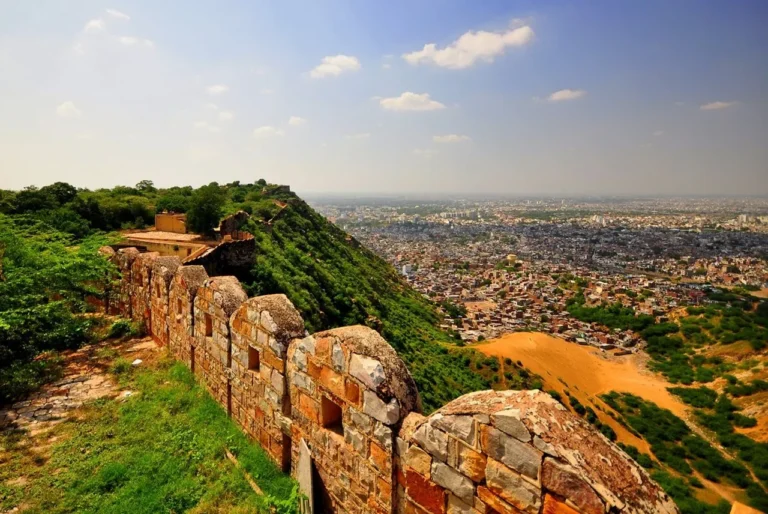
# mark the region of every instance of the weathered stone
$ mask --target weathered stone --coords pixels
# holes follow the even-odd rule
[[[485,479],[485,469],[487,462],[486,456],[464,445],[459,445],[459,471],[474,481],[479,483]]]
[[[433,427],[425,422],[413,435],[413,440],[415,441],[431,455],[441,461],[446,462],[448,457],[448,436],[442,431]]]
[[[431,425],[444,431],[465,442],[471,446],[475,446],[475,423],[473,417],[469,416],[464,416],[450,415],[446,416],[439,414],[435,414],[430,420]]]
[[[405,454],[404,463],[411,468],[420,474],[428,478],[431,476],[432,457],[417,446],[411,445]]]
[[[369,432],[372,426],[373,422],[370,417],[352,408],[351,407],[348,411],[349,417],[353,425],[365,433]]]
[[[546,489],[560,496],[568,499],[575,505],[585,514],[602,514],[605,510],[605,506],[595,491],[584,481],[568,466],[557,462],[551,458],[545,458],[542,470],[542,486]]]
[[[374,430],[374,437],[379,443],[383,447],[388,451],[392,451],[393,437],[392,430],[386,426],[382,424],[378,424]]]
[[[495,427],[503,432],[516,438],[523,442],[527,442],[531,441],[531,435],[520,419],[520,411],[517,409],[509,409],[495,413],[492,417],[492,422]]]
[[[334,343],[332,347],[331,357],[333,366],[336,371],[343,371],[345,368],[345,362],[344,353],[342,348],[340,344]]]
[[[550,494],[545,494],[542,514],[579,514],[579,512]]]
[[[487,485],[490,490],[510,504],[524,512],[533,513],[538,513],[541,504],[540,495],[540,491],[525,480],[517,473],[495,460],[489,458],[486,468],[486,475]]]
[[[460,499],[454,495],[450,494],[448,498],[447,509],[447,514],[479,514],[479,512],[471,505]]]
[[[358,451],[359,453],[363,453],[365,450],[365,440],[363,435],[351,428],[344,426],[344,433],[345,441]]]
[[[449,490],[464,501],[471,502],[474,495],[474,485],[471,480],[448,466],[440,462],[433,462],[431,470],[431,479],[436,483]]]
[[[364,412],[369,415],[385,424],[392,425],[399,421],[400,409],[397,400],[393,398],[388,404],[383,401],[373,392],[365,390],[364,393]]]
[[[375,391],[386,379],[383,367],[379,361],[374,359],[356,354],[352,354],[349,367],[349,373],[360,381],[369,388]]]
[[[445,493],[443,489],[426,478],[419,474],[410,470],[406,470],[406,485],[409,497],[418,505],[431,514],[445,514]]]
[[[537,480],[538,478],[542,457],[542,453],[530,446],[515,439],[492,427],[483,426],[481,432],[481,441],[483,450],[492,458],[502,462],[511,468]]]
[[[520,510],[510,505],[496,495],[487,488],[483,486],[478,486],[477,491],[479,499],[489,508],[495,513],[502,514],[520,514]]]

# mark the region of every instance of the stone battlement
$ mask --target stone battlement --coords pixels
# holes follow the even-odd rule
[[[307,335],[301,316],[284,294],[248,298],[235,276],[209,276],[201,265],[182,265],[178,258],[126,249],[102,252],[118,267],[120,278],[108,293],[105,304],[108,312],[127,316],[144,325],[156,342],[185,364],[247,434],[257,441],[277,464],[296,478],[308,500],[302,507],[304,512],[450,514],[575,513],[678,513],[672,501],[638,464],[584,421],[575,416],[547,394],[537,391],[483,391],[462,396],[426,418],[422,414],[418,390],[406,366],[391,346],[376,331],[364,326],[344,327]]]

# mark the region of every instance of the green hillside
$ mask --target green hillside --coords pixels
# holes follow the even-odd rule
[[[224,185],[214,183],[195,189],[191,187],[156,188],[150,181],[142,181],[134,187],[122,186],[94,191],[76,188],[66,183],[57,183],[40,188],[31,187],[19,192],[0,190],[0,214],[6,214],[8,231],[20,220],[36,220],[49,231],[64,233],[69,242],[76,244],[106,231],[144,227],[152,224],[156,210],[186,211],[189,224],[202,233],[211,230],[222,216],[243,210],[253,215],[245,229],[255,234],[258,255],[250,272],[240,276],[250,295],[285,293],[299,309],[309,330],[314,331],[354,324],[364,324],[377,330],[392,344],[409,367],[419,387],[425,410],[430,411],[465,393],[490,388],[528,388],[540,386],[535,377],[511,362],[506,363],[503,375],[497,359],[457,345],[453,335],[438,328],[439,316],[435,305],[409,287],[391,266],[320,215],[288,189],[260,180],[249,184],[237,182]]]

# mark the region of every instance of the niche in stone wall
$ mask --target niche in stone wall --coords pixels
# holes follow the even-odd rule
[[[213,335],[213,327],[212,318],[210,314],[209,313],[205,313],[204,315],[204,319],[205,337],[212,337]]]
[[[259,371],[260,367],[260,354],[258,350],[252,346],[248,346],[248,370],[255,371]]]
[[[343,436],[344,433],[342,421],[342,407],[327,396],[323,396],[321,402],[321,422],[323,427],[333,432]]]

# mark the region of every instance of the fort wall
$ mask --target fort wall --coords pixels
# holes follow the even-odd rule
[[[443,514],[580,513],[677,513],[677,508],[644,469],[592,427],[541,391],[485,391],[462,396],[426,418],[422,415],[418,390],[406,367],[393,348],[376,331],[360,325],[307,334],[301,316],[284,294],[248,298],[235,276],[210,276],[201,265],[180,265],[178,259],[126,248],[103,254],[115,263],[121,277],[107,293],[106,309],[141,322],[159,345],[186,364],[237,424],[260,445],[283,470],[294,475],[306,497],[302,512]]]

